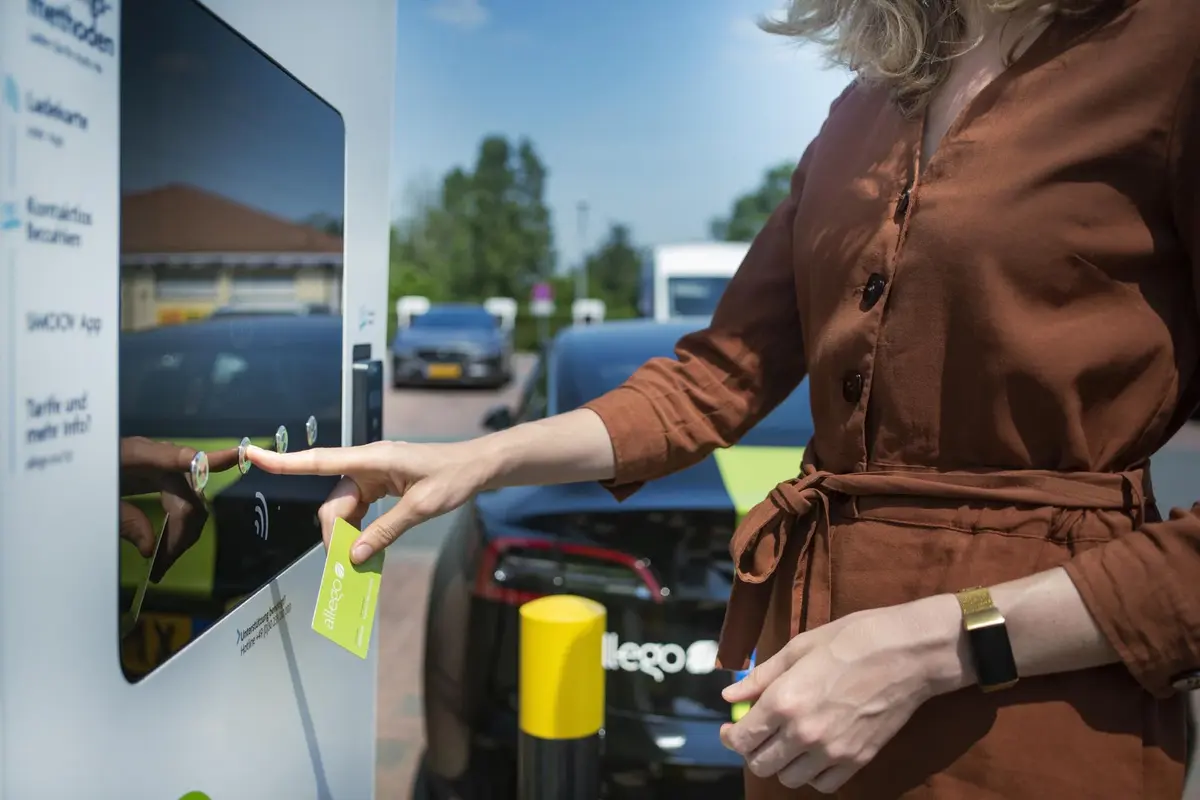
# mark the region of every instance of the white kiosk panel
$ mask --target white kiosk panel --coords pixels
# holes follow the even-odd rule
[[[234,800],[373,797],[376,663],[337,648],[310,629],[324,555],[307,508],[314,486],[268,481],[221,455],[243,436],[269,441],[264,406],[287,428],[290,449],[349,441],[363,427],[352,359],[381,359],[385,349],[389,175],[395,43],[395,0],[205,0],[0,0],[0,456],[0,800],[114,798]],[[148,439],[208,451],[212,470],[165,469],[142,449]],[[306,336],[332,349],[332,369],[289,358]],[[178,339],[213,341],[224,335],[219,349],[201,357]],[[283,402],[297,396],[313,405],[309,419]],[[272,386],[282,401],[262,403]],[[263,368],[276,376],[262,388]]]

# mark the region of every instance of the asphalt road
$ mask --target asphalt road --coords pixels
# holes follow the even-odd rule
[[[481,423],[489,409],[501,404],[515,407],[519,400],[522,387],[536,364],[536,355],[521,353],[514,356],[513,366],[514,376],[509,385],[499,390],[464,388],[393,388],[390,382],[390,374],[386,375],[388,391],[384,407],[384,429],[386,438],[401,441],[457,441],[486,433]],[[407,533],[392,548],[403,551],[436,552],[453,518],[453,514],[432,521]],[[380,507],[386,510],[391,504],[386,502]]]
[[[453,519],[453,513],[413,529],[389,550],[387,573],[392,577],[383,582],[384,591],[392,586],[392,600],[381,597],[381,631],[389,631],[381,651],[379,774],[376,796],[405,797],[421,748],[419,659],[428,571]],[[484,433],[480,422],[488,410],[498,404],[516,405],[520,388],[534,365],[534,356],[518,356],[514,381],[501,391],[446,389],[389,389],[385,410],[385,434],[389,439],[419,441],[455,441]],[[1188,508],[1200,498],[1200,423],[1182,430],[1151,462],[1157,498],[1164,517],[1171,507]],[[1183,800],[1200,800],[1200,776],[1194,776]],[[1195,700],[1200,714],[1200,695]]]
[[[390,367],[385,377],[388,392],[384,407],[384,430],[387,438],[395,440],[452,440],[466,438],[483,432],[480,422],[490,409],[500,403],[515,405],[520,395],[520,390],[536,362],[536,355],[519,353],[513,357],[514,378],[509,385],[498,391],[474,388],[393,388],[391,384]]]

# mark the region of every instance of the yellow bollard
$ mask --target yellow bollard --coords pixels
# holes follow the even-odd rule
[[[600,732],[604,724],[605,678],[602,662],[602,642],[606,627],[606,607],[592,600],[568,595],[555,595],[532,600],[520,607],[519,704],[520,740],[518,774],[520,800],[593,800],[600,795]]]

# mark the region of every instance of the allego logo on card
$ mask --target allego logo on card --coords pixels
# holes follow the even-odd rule
[[[334,631],[336,617],[339,605],[344,593],[342,581],[345,577],[345,567],[340,563],[335,561],[334,566],[335,578],[332,584],[328,601],[321,614],[325,626],[329,631]]]

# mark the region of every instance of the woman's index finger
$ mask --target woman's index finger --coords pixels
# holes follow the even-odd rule
[[[278,474],[305,475],[343,475],[363,466],[361,456],[354,455],[354,448],[312,448],[291,453],[279,453],[267,450],[251,445],[246,452],[251,463],[267,472]]]

